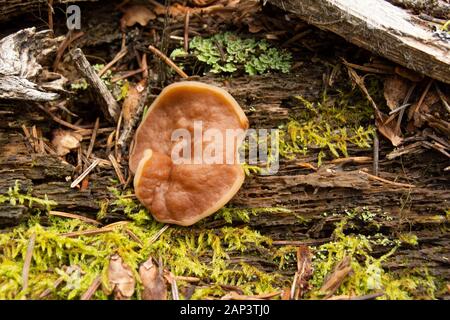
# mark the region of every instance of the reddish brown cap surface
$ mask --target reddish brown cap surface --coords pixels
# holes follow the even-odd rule
[[[145,118],[136,132],[133,149],[130,155],[130,170],[135,173],[134,184],[136,196],[150,211],[158,221],[183,225],[190,225],[215,212],[222,207],[232,198],[242,185],[245,175],[241,166],[238,162],[211,164],[206,164],[203,160],[200,164],[184,163],[174,163],[171,156],[177,141],[172,141],[172,133],[178,129],[184,129],[192,135],[191,146],[201,144],[204,150],[210,143],[194,138],[194,121],[201,121],[203,132],[213,129],[222,133],[225,138],[227,129],[241,129],[244,133],[248,126],[248,121],[244,113],[232,96],[224,90],[214,86],[192,81],[187,81],[173,84],[165,88],[150,107]],[[224,141],[223,146],[224,159],[226,154]]]

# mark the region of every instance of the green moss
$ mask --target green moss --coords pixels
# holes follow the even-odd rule
[[[38,198],[31,195],[31,189],[25,194],[21,193],[21,189],[19,181],[16,181],[14,186],[9,188],[7,194],[4,195],[0,195],[0,204],[3,203],[8,202],[12,205],[28,205],[29,208],[32,208],[36,203],[40,207],[46,210],[51,210],[51,207],[58,204],[54,201],[48,199],[46,194],[43,199]]]
[[[26,296],[36,300],[43,291],[50,290],[49,298],[66,299],[77,299],[84,293],[95,278],[101,275],[103,287],[108,292],[107,270],[110,256],[117,252],[134,272],[136,277],[139,264],[148,259],[149,255],[161,260],[164,266],[176,275],[196,276],[202,279],[204,286],[194,293],[194,297],[204,297],[218,291],[212,290],[219,285],[239,285],[246,294],[266,293],[274,289],[280,276],[267,273],[242,261],[238,263],[230,263],[230,255],[251,254],[256,251],[267,250],[271,243],[270,239],[247,227],[224,227],[217,229],[184,228],[173,226],[165,232],[154,242],[150,241],[164,225],[155,221],[130,195],[130,191],[121,192],[111,187],[110,191],[116,198],[102,206],[102,213],[116,211],[124,212],[131,220],[128,224],[116,226],[113,231],[92,236],[80,236],[76,238],[67,238],[63,233],[96,229],[95,227],[78,220],[48,216],[48,225],[42,226],[37,218],[0,235],[0,299],[19,299]],[[27,290],[22,290],[22,269],[29,240],[34,233],[36,237],[29,277],[29,286]],[[105,299],[109,298],[105,292],[97,290],[94,299]],[[138,282],[134,298],[138,299],[142,291],[142,285]],[[69,274],[63,266],[77,267],[76,271]],[[55,290],[54,285],[59,278],[64,279],[59,287]],[[139,242],[129,236],[129,230],[138,238]],[[242,213],[236,216],[246,220],[246,215]]]
[[[232,73],[238,71],[242,71],[250,75],[262,74],[275,71],[276,72],[288,73],[291,67],[292,56],[289,52],[272,47],[266,40],[257,40],[250,38],[241,38],[235,34],[228,32],[214,35],[208,38],[194,37],[189,44],[190,52],[201,62],[210,67],[209,71],[213,73]],[[184,57],[188,54],[181,49],[175,49],[171,54],[171,58]]]
[[[414,246],[417,246],[418,244],[418,238],[415,234],[409,233],[403,233],[399,235],[399,240],[403,243]]]
[[[353,271],[350,275],[346,277],[336,294],[349,295],[364,295],[382,290],[386,294],[378,299],[416,299],[421,298],[434,299],[436,290],[435,279],[428,272],[425,268],[418,270],[408,270],[401,273],[388,272],[382,265],[390,256],[394,254],[398,247],[399,242],[392,242],[393,245],[390,251],[380,257],[373,257],[372,250],[373,239],[360,235],[345,235],[343,231],[347,221],[345,219],[338,223],[334,235],[335,240],[326,244],[319,246],[315,251],[313,261],[314,273],[311,282],[313,289],[308,294],[308,298],[318,298],[322,297],[324,293],[319,291],[322,285],[326,276],[330,273],[338,262],[343,260],[344,257],[350,257]]]
[[[280,126],[279,148],[281,156],[292,160],[298,154],[305,155],[310,148],[318,149],[318,166],[322,163],[323,159],[331,156],[335,158],[344,157],[348,157],[348,144],[355,145],[362,149],[366,149],[370,148],[375,128],[370,124],[372,115],[372,108],[363,100],[349,97],[349,93],[344,93],[340,92],[337,97],[330,98],[325,94],[321,102],[313,103],[300,96],[295,97],[301,105],[301,110],[297,112],[289,122],[285,125]]]
[[[104,202],[101,215],[115,211],[124,212],[130,220],[127,224],[117,225],[111,232],[94,235],[71,238],[61,235],[65,233],[92,230],[96,227],[78,220],[49,216],[45,226],[41,225],[39,217],[35,216],[26,223],[0,234],[0,299],[38,298],[46,290],[50,291],[48,299],[78,299],[87,289],[96,277],[101,276],[104,290],[97,290],[93,299],[109,299],[107,273],[110,255],[118,253],[131,268],[138,282],[133,299],[140,299],[143,285],[139,282],[138,266],[150,256],[161,261],[165,268],[180,276],[195,276],[201,279],[192,296],[193,299],[218,298],[227,293],[223,286],[237,286],[247,295],[269,293],[289,287],[292,279],[275,270],[267,271],[255,261],[264,261],[264,266],[272,265],[280,270],[291,270],[296,268],[295,246],[274,248],[270,238],[244,225],[236,227],[230,226],[208,229],[202,224],[188,228],[171,226],[154,241],[154,237],[164,225],[153,219],[132,196],[130,191],[121,192],[111,187],[114,198],[109,202]],[[311,280],[312,289],[307,298],[320,298],[324,295],[319,291],[325,277],[344,256],[350,256],[353,273],[347,277],[338,290],[337,294],[364,295],[381,289],[386,293],[382,298],[396,299],[433,298],[437,289],[436,280],[424,269],[393,273],[382,266],[401,244],[400,240],[391,240],[380,234],[372,236],[348,235],[344,233],[348,221],[361,216],[352,213],[337,225],[332,241],[312,249],[314,254],[313,259],[314,274]],[[232,208],[223,208],[214,218],[223,219],[229,223],[235,221],[248,222],[253,215],[265,213],[285,213],[290,211],[277,208],[262,208],[247,210]],[[29,240],[35,234],[35,243],[30,268],[28,289],[24,290],[22,282],[22,270]],[[2,201],[30,202],[30,198],[24,198],[17,185],[7,194],[2,196]],[[388,253],[380,257],[373,257],[372,245],[383,245],[389,249]],[[362,220],[371,220],[375,216],[362,209]],[[48,200],[33,199],[33,203],[48,204]],[[54,287],[56,280],[62,281],[58,288]],[[181,293],[186,284],[179,282]]]
[[[291,211],[287,209],[283,208],[259,208],[243,209],[227,207],[224,207],[217,212],[214,216],[214,219],[223,219],[230,224],[234,221],[238,221],[248,223],[252,216],[257,216],[258,214],[269,213],[291,213]]]

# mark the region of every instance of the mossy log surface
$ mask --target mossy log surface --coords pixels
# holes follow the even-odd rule
[[[414,185],[414,188],[407,188],[373,180],[360,171],[364,169],[371,173],[371,164],[359,165],[334,165],[327,162],[316,171],[299,167],[298,162],[317,163],[318,151],[310,150],[307,156],[281,161],[279,173],[273,176],[249,176],[244,185],[231,202],[234,207],[241,208],[281,207],[290,209],[293,213],[263,213],[252,218],[248,225],[282,244],[284,240],[289,244],[303,243],[313,245],[323,243],[330,239],[334,226],[345,210],[364,207],[377,214],[371,224],[363,224],[358,232],[369,235],[381,232],[385,235],[395,237],[404,232],[413,232],[418,238],[419,246],[402,246],[386,264],[392,270],[420,267],[427,267],[433,275],[450,282],[450,237],[446,231],[447,221],[446,212],[450,198],[448,187],[449,172],[444,172],[447,160],[438,153],[430,151],[392,160],[382,160],[391,149],[388,142],[382,141],[380,151],[380,176],[388,180]],[[90,175],[88,188],[82,191],[70,187],[71,180],[65,179],[73,175],[74,167],[53,156],[32,153],[20,127],[35,125],[46,130],[49,118],[31,105],[2,102],[0,126],[0,194],[4,194],[18,180],[23,190],[31,189],[33,195],[41,198],[45,196],[59,203],[54,210],[76,213],[95,217],[100,208],[100,202],[113,197],[107,188],[116,176],[113,168],[98,168]],[[275,128],[280,124],[287,123],[290,113],[297,111],[283,103],[294,95],[301,95],[311,100],[319,99],[318,95],[322,90],[322,66],[310,66],[304,68],[301,74],[236,78],[225,83],[218,79],[202,78],[203,81],[224,87],[237,99],[247,113],[253,128]],[[0,208],[0,227],[13,226],[27,218],[30,213],[27,207],[2,204]],[[245,261],[266,269],[274,268],[265,260],[264,255],[244,256],[237,254],[232,260]],[[206,219],[201,227],[214,228],[226,224],[222,220]],[[356,156],[371,156],[372,150],[360,150],[350,146],[349,153]],[[105,217],[109,221],[123,219],[118,211]],[[386,249],[379,247],[374,252],[385,253]]]

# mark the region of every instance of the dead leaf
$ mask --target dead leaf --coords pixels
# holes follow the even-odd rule
[[[388,107],[393,110],[401,106],[409,90],[410,85],[409,85],[408,81],[401,77],[397,75],[394,75],[387,77],[384,83],[384,96],[386,100]]]
[[[138,86],[132,85],[130,85],[126,98],[125,98],[122,106],[123,112],[123,116],[125,127],[128,126],[136,111],[140,100],[140,93],[138,90]]]
[[[403,142],[403,138],[399,136],[397,132],[396,131],[396,123],[392,121],[387,124],[385,124],[385,123],[388,118],[387,116],[382,113],[380,113],[381,118],[376,118],[376,125],[380,133],[386,138],[390,140],[393,146],[397,146],[401,144]]]
[[[265,29],[264,25],[263,24],[260,20],[256,19],[249,19],[245,22],[247,22],[249,30],[249,32],[253,33],[257,33],[260,32]]]
[[[167,300],[167,286],[165,280],[163,276],[163,272],[153,261],[151,256],[147,261],[142,264],[139,269],[139,273],[144,289],[142,295],[142,300]]]
[[[126,29],[124,28],[134,26],[137,22],[142,26],[146,26],[150,20],[156,19],[155,13],[143,5],[134,5],[128,7],[124,9],[124,14],[120,21],[122,29]]]
[[[326,294],[325,299],[332,296],[340,286],[347,276],[353,271],[351,265],[351,258],[347,256],[334,267],[332,272],[328,275],[324,281],[324,283],[321,288],[320,291]]]
[[[123,262],[122,258],[118,254],[114,254],[110,259],[108,270],[108,276],[109,284],[116,300],[129,300],[134,293],[136,283],[131,268]]]
[[[396,130],[395,125],[392,121],[387,124],[385,124],[388,117],[380,111],[377,105],[370,95],[364,83],[364,80],[357,74],[355,70],[347,66],[349,75],[352,80],[357,84],[361,91],[365,94],[367,99],[372,104],[375,113],[376,125],[381,134],[391,141],[394,146],[397,146],[404,141],[397,133]]]
[[[298,276],[296,285],[297,287],[294,295],[295,299],[301,298],[310,288],[309,279],[313,276],[312,259],[312,254],[308,247],[304,245],[298,247],[297,252],[297,272]]]
[[[59,129],[53,130],[53,138],[51,142],[56,149],[57,154],[61,156],[65,156],[67,154],[72,150],[80,147],[80,142],[82,139],[81,135],[72,131],[70,131]]]

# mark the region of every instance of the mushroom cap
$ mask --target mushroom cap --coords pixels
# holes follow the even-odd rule
[[[225,205],[236,193],[244,182],[245,174],[240,164],[235,162],[226,162],[226,141],[221,146],[224,157],[220,163],[208,164],[203,161],[199,163],[175,163],[171,157],[173,149],[177,141],[172,141],[172,133],[178,129],[185,129],[193,136],[191,143],[193,155],[195,146],[199,144],[194,132],[194,121],[202,121],[203,132],[209,129],[214,129],[226,136],[226,130],[240,130],[244,133],[248,126],[248,121],[243,111],[231,95],[221,88],[193,81],[186,81],[173,84],[165,88],[149,108],[145,117],[136,132],[134,143],[130,157],[130,170],[135,173],[134,184],[136,196],[158,221],[183,225],[190,225],[215,212]],[[203,149],[211,143],[200,140],[200,144]],[[239,145],[241,139],[236,137],[233,143]]]

